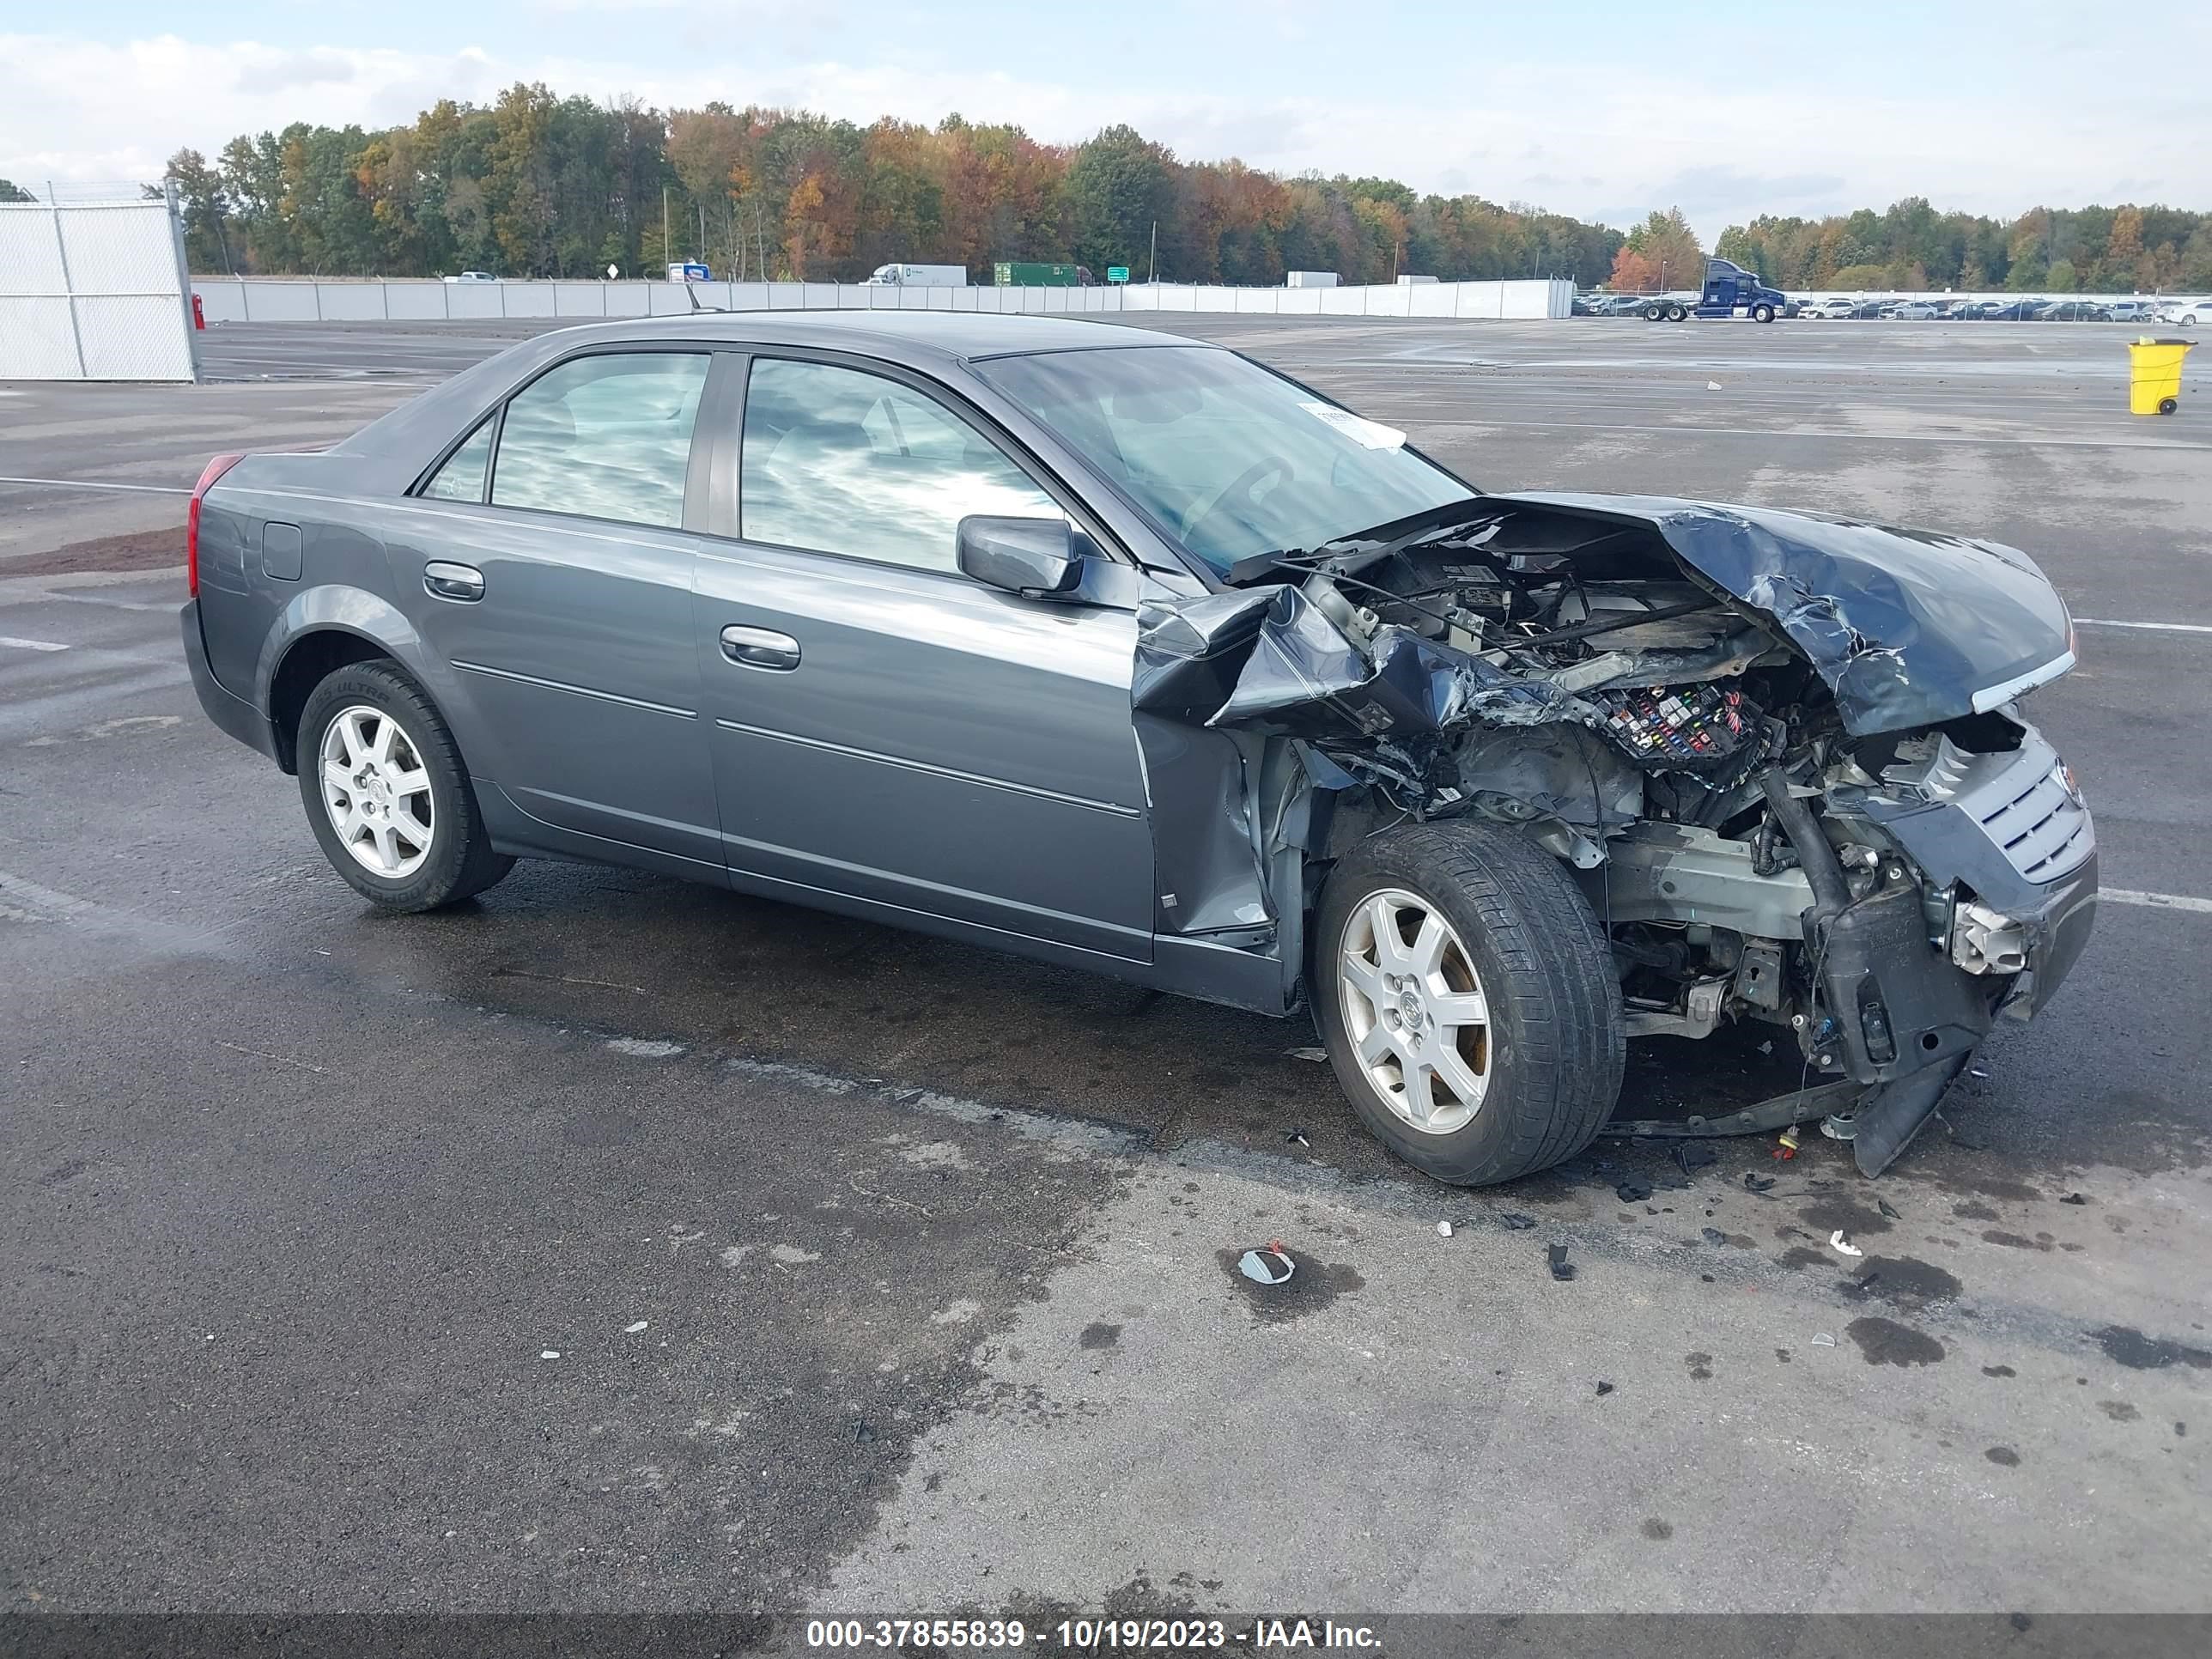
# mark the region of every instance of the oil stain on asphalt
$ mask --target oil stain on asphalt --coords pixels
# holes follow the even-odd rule
[[[1947,1352],[1942,1344],[1923,1332],[1885,1317],[1868,1316],[1851,1321],[1845,1331],[1856,1343],[1868,1364],[1908,1367],[1929,1365],[1942,1362]]]
[[[1246,1276],[1239,1264],[1245,1251],[1231,1247],[1216,1253],[1231,1288],[1249,1305],[1256,1323],[1273,1324],[1295,1322],[1328,1307],[1341,1295],[1364,1288],[1365,1279],[1348,1264],[1324,1264],[1285,1246],[1281,1252],[1295,1264],[1291,1276],[1278,1284],[1262,1285]]]

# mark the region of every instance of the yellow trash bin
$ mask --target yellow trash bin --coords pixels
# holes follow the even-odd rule
[[[2145,337],[2130,344],[2130,411],[2136,415],[2170,415],[2177,411],[2180,391],[2183,361],[2193,343],[2182,340],[2156,340]]]

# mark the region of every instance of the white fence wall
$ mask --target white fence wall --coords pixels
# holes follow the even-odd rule
[[[788,283],[538,282],[465,283],[198,277],[191,282],[209,323],[562,318],[578,319],[688,313],[695,294],[701,306],[732,309],[916,309],[1063,314],[1107,314],[1144,312],[1494,319],[1565,318],[1571,312],[1574,285],[1560,280],[1449,283],[1309,289],[1256,289],[1165,283],[1085,288],[1017,287],[912,288]]]
[[[155,200],[92,204],[0,204],[0,379],[192,381],[196,368],[180,233],[168,202]]]

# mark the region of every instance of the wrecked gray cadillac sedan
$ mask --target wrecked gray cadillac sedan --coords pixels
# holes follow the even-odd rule
[[[1631,496],[1486,495],[1422,456],[1398,434],[1227,350],[1151,332],[1063,319],[904,312],[647,319],[545,334],[469,370],[325,452],[218,458],[192,497],[184,640],[201,701],[216,723],[295,774],[312,832],[348,883],[395,911],[446,906],[491,886],[523,855],[618,862],[910,927],[1277,1016],[1311,1010],[1353,1108],[1406,1160],[1449,1182],[1492,1183],[1555,1164],[1589,1143],[1615,1107],[1627,1040],[1755,1021],[1800,1053],[1872,1173],[1895,1157],[1996,1019],[2039,1009],[2081,951],[2095,907],[2094,832],[2070,772],[2020,713],[2019,699],[2074,663],[2068,611],[2027,556],[1985,542],[1774,510]]]

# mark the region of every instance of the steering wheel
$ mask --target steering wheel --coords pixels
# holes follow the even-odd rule
[[[1266,480],[1288,478],[1293,471],[1288,460],[1272,454],[1250,465],[1210,497],[1189,508],[1183,515],[1178,529],[1181,538],[1188,543],[1217,512],[1233,501],[1249,504],[1260,485]]]

